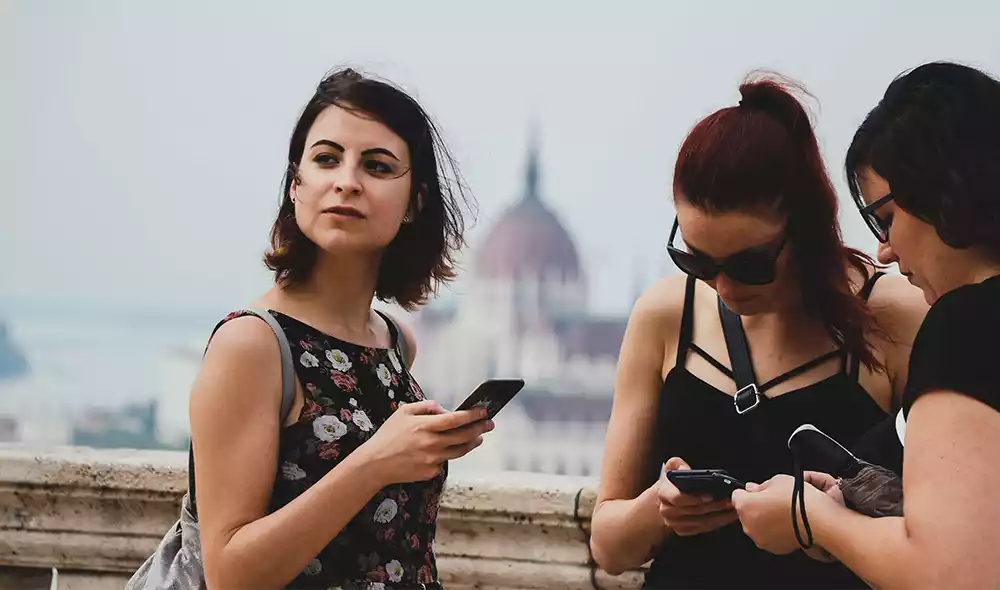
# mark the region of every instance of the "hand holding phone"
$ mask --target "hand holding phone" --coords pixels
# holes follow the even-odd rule
[[[738,486],[743,483],[717,470],[691,470],[690,466],[681,458],[673,457],[664,466],[664,475],[659,484],[657,497],[660,515],[666,525],[677,534],[683,536],[705,533],[722,527],[738,520],[738,516],[732,506],[729,497],[730,492],[721,497],[723,489],[733,485]],[[683,472],[693,472],[693,475],[682,475]],[[726,483],[724,479],[729,479],[731,483]]]
[[[486,419],[493,419],[496,414],[523,388],[525,383],[523,379],[489,379],[481,383],[454,411],[466,410],[478,407],[486,408],[487,412]]]

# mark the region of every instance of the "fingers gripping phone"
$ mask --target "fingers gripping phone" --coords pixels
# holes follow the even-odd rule
[[[682,492],[689,494],[709,494],[715,499],[722,499],[729,498],[733,491],[737,489],[745,489],[745,483],[733,477],[723,470],[719,469],[693,469],[691,470],[667,470],[666,475],[669,481]]]
[[[487,410],[487,419],[491,419],[523,388],[525,383],[523,379],[489,379],[480,384],[456,409],[456,411],[466,410],[481,407]]]

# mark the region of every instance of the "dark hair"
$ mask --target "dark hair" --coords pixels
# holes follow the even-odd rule
[[[889,86],[880,102],[867,116],[855,134],[845,161],[849,188],[856,201],[861,197],[859,175],[864,168],[870,168],[889,183],[894,200],[900,207],[933,226],[942,241],[954,248],[979,247],[1000,260],[1000,96],[1000,82],[982,71],[955,63],[935,62],[922,65],[896,78]]]
[[[316,262],[318,246],[302,233],[296,221],[290,190],[294,182],[298,182],[297,169],[300,164],[309,130],[321,112],[333,105],[383,123],[406,143],[411,155],[411,180],[410,213],[412,221],[401,226],[397,235],[383,252],[376,285],[376,297],[383,301],[393,301],[405,309],[411,309],[425,302],[438,285],[456,277],[454,255],[465,243],[461,205],[475,206],[462,181],[456,162],[444,144],[436,127],[422,107],[404,91],[387,82],[363,76],[351,68],[336,70],[324,78],[302,112],[291,135],[279,211],[271,231],[271,246],[263,261],[275,274],[275,282],[284,285],[293,285],[308,280]],[[423,207],[417,212],[418,193]]]
[[[857,269],[867,281],[874,263],[870,256],[843,245],[838,222],[838,200],[822,159],[809,116],[795,94],[809,95],[800,85],[776,74],[751,74],[739,88],[742,98],[738,106],[724,108],[699,121],[682,144],[675,167],[674,191],[694,206],[710,212],[725,212],[760,208],[786,215],[788,239],[794,246],[794,260],[802,285],[804,302],[809,312],[819,317],[835,341],[871,369],[882,369],[868,339],[869,330],[879,330],[866,304],[853,290],[850,278],[850,268]]]

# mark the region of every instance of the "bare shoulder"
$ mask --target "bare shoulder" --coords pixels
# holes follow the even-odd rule
[[[407,368],[412,368],[417,354],[417,344],[415,335],[412,329],[407,323],[400,321],[396,315],[385,312],[381,312],[386,314],[399,329],[399,335],[403,340],[405,350],[407,357],[405,361]]]
[[[275,359],[278,352],[278,343],[273,331],[267,323],[261,319],[251,315],[247,315],[231,319],[220,326],[211,339],[206,354],[206,360],[211,356],[222,359],[235,356],[241,358],[244,363],[259,361],[265,358]]]
[[[192,391],[192,410],[200,406],[198,402],[228,396],[234,392],[241,396],[241,405],[251,404],[259,395],[262,401],[274,393],[272,389],[276,389],[280,401],[281,366],[278,342],[269,325],[259,318],[248,315],[226,321],[214,334],[207,348],[202,367]]]
[[[683,275],[672,275],[659,280],[644,291],[633,306],[632,317],[646,321],[670,322],[681,317],[683,309],[687,277]]]
[[[630,315],[623,346],[641,346],[651,351],[658,351],[661,361],[670,356],[670,347],[676,342],[680,327],[683,311],[687,278],[686,275],[672,275],[659,280],[648,288],[637,300]]]
[[[887,275],[879,279],[872,291],[869,300],[869,306],[875,320],[892,341],[909,345],[911,344],[929,308],[920,289],[912,285],[905,277],[898,275]]]

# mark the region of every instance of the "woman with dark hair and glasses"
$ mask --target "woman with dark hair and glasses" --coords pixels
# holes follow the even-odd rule
[[[375,298],[412,308],[424,302],[436,284],[454,277],[453,255],[462,243],[462,194],[456,168],[427,114],[415,100],[396,87],[346,68],[323,79],[292,130],[280,206],[265,259],[277,283],[252,306],[268,316],[267,323],[240,311],[228,316],[213,335],[191,395],[192,444],[197,488],[197,514],[207,587],[214,589],[342,588],[357,589],[439,588],[434,545],[436,519],[448,461],[463,456],[479,445],[492,424],[481,410],[449,412],[425,398],[409,371],[417,349],[408,329],[371,307]],[[286,418],[282,410],[282,370],[276,333],[286,336],[294,364],[294,396]]]
[[[1000,588],[1000,418],[1000,378],[995,370],[1000,360],[1000,81],[974,68],[950,63],[930,63],[897,77],[860,127],[849,150],[846,166],[852,192],[863,216],[880,241],[879,260],[896,264],[932,305],[913,344],[900,421],[905,447],[902,475],[904,504],[903,515],[872,518],[847,509],[836,500],[837,481],[814,473],[804,488],[804,520],[791,521],[792,476],[781,476],[733,495],[743,526],[761,547],[779,554],[797,549],[794,529],[807,527],[814,542],[877,588]]]
[[[673,189],[677,215],[669,235],[668,253],[685,276],[666,278],[646,292],[633,309],[622,348],[591,543],[596,562],[613,575],[655,559],[646,577],[646,588],[830,588],[865,587],[865,583],[839,564],[820,563],[803,553],[779,557],[758,549],[740,528],[729,498],[683,493],[663,474],[670,469],[720,469],[742,481],[760,481],[792,469],[786,439],[803,422],[812,422],[850,444],[894,409],[906,379],[909,344],[927,308],[918,294],[902,277],[882,277],[869,257],[842,244],[837,217],[837,199],[822,160],[811,123],[790,82],[773,76],[749,80],[740,86],[740,105],[721,109],[698,123],[683,142],[676,162]]]

